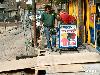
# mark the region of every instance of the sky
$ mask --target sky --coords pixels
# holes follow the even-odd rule
[[[28,0],[29,1],[25,3],[27,4],[32,4],[32,0]]]
[[[25,3],[28,4],[32,4],[32,0],[29,0]],[[21,0],[16,0],[16,2],[19,2]]]
[[[19,0],[16,0],[16,2],[19,2]]]

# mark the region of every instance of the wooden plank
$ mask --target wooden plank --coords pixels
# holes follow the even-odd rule
[[[68,65],[56,65],[54,68],[56,72],[77,72],[84,71],[84,70],[83,66],[85,65],[79,64],[72,64]]]
[[[34,49],[38,52],[38,56],[43,55],[41,54],[45,55],[46,50],[38,48],[36,48]]]
[[[15,60],[12,61],[0,62],[0,72],[7,71],[16,70],[20,69],[31,68],[35,66],[36,65],[35,60],[37,59],[33,58],[35,59],[31,58],[29,58],[25,59]]]
[[[94,63],[96,64],[92,63],[90,64],[76,64],[62,65],[58,65],[44,66],[36,67],[37,70],[46,70],[46,73],[75,73],[84,72],[87,73],[85,72],[89,73],[87,72],[96,73],[100,72],[100,68],[99,70],[100,66],[100,63]]]
[[[67,65],[64,67],[65,66],[61,66],[64,68],[65,70],[62,69],[61,68],[60,66],[58,66],[56,72],[59,72],[61,70],[61,71],[65,71],[67,70],[70,71],[71,71],[71,68],[73,72],[74,71],[82,70],[82,66],[80,65],[78,64],[84,64],[85,62],[85,64],[89,62],[94,62],[92,63],[100,62],[100,55],[98,53],[92,52],[88,52],[86,53],[79,53],[69,54],[55,55],[40,56],[39,56],[35,58],[31,58],[16,60],[8,61],[4,62],[0,62],[0,72],[5,71],[15,70],[20,69],[31,68],[38,67],[38,69],[46,69],[48,68],[49,70],[48,66],[51,66],[52,71],[53,70],[57,68],[55,66],[57,65]],[[73,64],[77,64],[79,65],[71,65]],[[77,69],[74,68],[77,67]],[[69,70],[67,69],[68,67],[69,69]]]
[[[35,69],[40,70],[46,70],[46,73],[68,73],[71,72],[69,73],[74,72],[84,72],[86,70],[82,67],[84,67],[84,64],[71,64],[69,65],[59,65],[45,66],[40,66]]]
[[[54,65],[63,64],[68,64],[81,63],[95,62],[100,62],[100,55],[98,53],[94,52],[86,52],[84,53],[79,53],[69,54],[55,55],[39,56],[37,58],[37,66],[49,65],[53,65],[54,63]]]

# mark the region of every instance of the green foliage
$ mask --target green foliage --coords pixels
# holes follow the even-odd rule
[[[68,2],[70,0],[50,0],[48,1],[56,4],[58,4],[63,3],[61,4]],[[37,0],[37,2],[42,2],[44,0]]]
[[[68,2],[68,0],[53,0],[57,3],[55,4],[58,4],[63,3],[61,4]]]
[[[29,5],[28,3],[27,8],[28,10],[32,10],[32,5]]]

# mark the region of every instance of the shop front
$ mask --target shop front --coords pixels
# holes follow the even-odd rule
[[[95,1],[93,0],[70,0],[69,5],[69,14],[75,16],[77,20],[77,26],[78,36],[81,40],[82,44],[83,43],[91,44],[94,48],[95,46],[95,38],[96,40],[95,35],[95,18],[96,8]]]
[[[78,40],[78,44],[83,44],[85,41],[85,28],[84,21],[83,17],[84,17],[83,13],[84,7],[83,2],[85,1],[81,0],[70,0],[69,5],[69,14],[74,16],[75,18],[76,16],[77,24],[77,31],[78,39],[82,40],[79,42]]]
[[[90,37],[90,43],[94,48],[98,48],[96,49],[100,51],[99,47],[100,49],[100,40],[99,42],[100,38],[100,1],[96,0],[89,0],[88,3],[89,9],[91,9],[87,12],[89,12],[89,23]],[[88,35],[89,35],[89,34],[88,33]]]
[[[96,18],[95,22],[96,26],[96,47],[99,52],[100,52],[100,2],[96,2]]]
[[[88,3],[90,11],[89,12],[89,24],[90,36],[90,43],[94,48],[96,43],[95,42],[96,39],[95,36],[95,27],[96,29],[95,24],[95,18],[96,10],[96,6],[94,0],[89,0],[89,3]]]

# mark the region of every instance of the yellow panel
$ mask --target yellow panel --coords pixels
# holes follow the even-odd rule
[[[69,15],[72,15],[73,10],[72,9],[72,0],[71,0],[69,4]]]
[[[84,40],[83,40],[85,44],[86,37],[85,30],[85,25],[84,27]],[[83,17],[83,21],[84,19],[84,1],[82,1],[83,3],[83,15],[82,13]]]
[[[87,20],[86,24],[88,33],[88,43],[89,45],[91,40],[90,39],[90,35],[89,22],[89,10],[90,12],[89,8],[89,4],[88,0],[86,0],[87,6]]]
[[[79,24],[78,13],[78,0],[76,0],[76,11],[77,21],[77,25]],[[79,30],[77,26],[77,32],[78,38],[79,36]]]
[[[84,44],[85,42],[86,38],[85,29],[85,25],[84,27]]]

